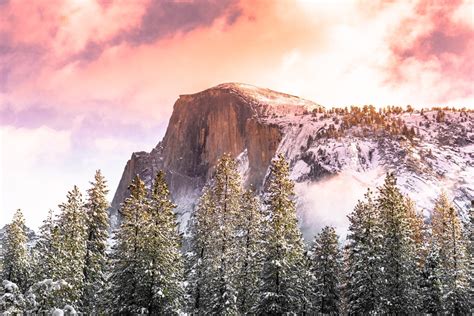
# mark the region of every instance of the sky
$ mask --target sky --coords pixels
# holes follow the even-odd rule
[[[112,198],[126,162],[134,151],[150,151],[163,137],[174,103],[180,94],[194,93],[224,82],[241,82],[301,96],[328,107],[367,104],[424,107],[442,105],[474,108],[474,2],[470,0],[339,1],[241,0],[192,1],[114,0],[0,0],[0,227],[10,221],[14,211],[21,207],[30,227],[37,228],[49,209],[57,210],[57,205],[65,200],[66,194],[76,183],[85,192],[96,170],[100,168],[108,181]]]

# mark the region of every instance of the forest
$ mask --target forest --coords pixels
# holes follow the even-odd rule
[[[425,218],[412,200],[399,191],[395,174],[387,173],[384,184],[362,196],[350,215],[346,240],[341,240],[333,227],[325,227],[314,235],[313,241],[304,241],[298,224],[294,183],[289,176],[289,164],[281,154],[272,161],[264,191],[256,193],[252,188],[245,189],[235,161],[230,155],[223,155],[216,166],[212,177],[205,187],[189,221],[187,231],[180,232],[173,202],[163,172],[158,172],[150,189],[137,175],[129,186],[129,196],[120,207],[120,225],[113,231],[110,226],[107,182],[98,170],[84,198],[77,186],[72,189],[56,214],[50,211],[33,243],[28,240],[25,223],[21,210],[16,212],[2,241],[0,305],[0,314],[104,315],[118,314],[183,315],[290,315],[295,314],[362,315],[385,314],[448,314],[465,315],[473,313],[474,208],[458,211],[445,192],[438,197],[429,217]]]

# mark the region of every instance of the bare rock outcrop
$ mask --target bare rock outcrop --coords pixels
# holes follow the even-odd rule
[[[271,116],[302,113],[318,105],[311,102],[289,95],[247,85],[230,83],[217,86],[195,94],[181,95],[175,104],[166,133],[162,141],[150,153],[144,152],[133,153],[131,158],[127,163],[112,203],[112,212],[114,216],[121,203],[126,198],[128,185],[137,173],[149,186],[156,172],[161,169],[165,171],[173,198],[184,208],[191,208],[193,202],[212,173],[212,169],[221,155],[227,152],[234,157],[245,155],[248,176],[245,180],[245,185],[260,188],[264,180],[268,167],[282,139],[282,132],[280,126],[268,122],[264,119]]]

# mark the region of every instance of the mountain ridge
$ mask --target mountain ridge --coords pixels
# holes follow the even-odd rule
[[[126,189],[131,178],[138,173],[150,187],[154,175],[160,168],[164,170],[184,226],[204,185],[212,173],[214,164],[223,153],[228,153],[237,159],[245,184],[254,186],[258,191],[263,186],[271,159],[278,153],[283,153],[290,160],[291,176],[295,181],[300,193],[299,204],[301,224],[313,226],[311,210],[317,206],[308,202],[312,196],[318,195],[318,191],[304,192],[306,188],[343,174],[351,174],[349,178],[373,186],[378,183],[386,171],[396,171],[402,191],[417,195],[416,201],[421,209],[429,209],[440,187],[447,187],[459,209],[465,209],[474,198],[474,134],[474,113],[470,111],[441,109],[419,111],[394,107],[378,110],[370,106],[333,109],[327,109],[316,103],[283,93],[238,83],[226,83],[192,94],[181,95],[176,102],[164,138],[150,153],[142,152],[134,153],[128,162],[112,203],[113,216],[127,193]]]

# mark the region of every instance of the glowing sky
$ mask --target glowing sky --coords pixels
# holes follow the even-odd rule
[[[93,0],[0,0],[0,226],[9,221],[16,207],[24,209],[28,226],[37,227],[49,208],[56,209],[74,183],[84,191],[96,168],[102,169],[114,193],[124,166],[132,151],[151,150],[162,137],[174,102],[180,94],[196,92],[223,82],[238,81],[287,92],[307,98],[326,106],[359,104],[433,106],[438,104],[474,107],[474,2],[470,0],[362,1],[292,1],[288,0],[256,1],[221,0],[211,1]]]

